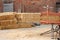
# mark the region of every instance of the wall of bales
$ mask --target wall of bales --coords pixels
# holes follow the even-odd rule
[[[40,14],[42,13],[17,13],[16,15],[18,19],[19,22],[21,19],[21,22],[39,22],[40,20]]]
[[[0,29],[8,29],[21,28],[30,28],[34,26],[33,22],[34,23],[40,23],[40,13],[36,14],[38,13],[33,14],[35,13],[16,13],[10,12],[6,12],[4,13],[0,13]]]

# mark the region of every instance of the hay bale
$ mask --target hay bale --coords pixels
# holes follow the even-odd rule
[[[22,28],[31,28],[32,26],[32,24],[28,23],[24,22],[26,23],[21,22],[23,23],[15,24],[14,24],[6,26],[1,26],[1,28],[2,30],[7,29],[11,29]]]
[[[19,22],[40,22],[40,15],[42,14],[38,13],[18,13],[17,12],[16,17]]]
[[[10,25],[5,28],[9,29],[14,29],[19,28],[20,25],[16,24],[12,24],[14,25]]]
[[[10,20],[15,18],[15,14],[13,13],[5,12],[7,13],[0,13],[0,20]]]
[[[44,15],[42,16],[41,17],[41,18],[40,22],[43,23],[49,23],[60,24],[60,17],[56,15],[57,16],[51,15],[48,16]]]
[[[1,26],[2,31],[4,29],[14,29],[19,28],[20,25],[16,24],[12,24],[12,25],[5,26]]]
[[[31,28],[32,26],[32,24],[31,23],[21,22],[20,25],[21,25],[20,28]]]
[[[2,29],[0,25],[0,31]]]
[[[10,25],[15,24],[18,22],[14,19],[15,20],[4,20],[0,21],[0,26],[6,26]]]
[[[33,14],[33,18],[32,21],[35,22],[40,22],[40,15],[42,14]]]

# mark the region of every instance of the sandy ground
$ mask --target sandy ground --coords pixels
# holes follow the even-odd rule
[[[56,39],[51,39],[51,35],[49,34],[48,36],[48,34],[41,36],[40,34],[46,31],[50,30],[51,26],[52,25],[42,25],[40,26],[39,26],[31,28],[24,28],[14,29],[4,30],[0,30],[0,40],[54,40]]]

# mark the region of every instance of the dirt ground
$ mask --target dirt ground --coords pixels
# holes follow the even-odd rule
[[[51,26],[52,25],[40,25],[42,26],[38,26],[31,28],[24,28],[14,29],[4,30],[0,30],[0,40],[54,40],[56,39],[51,39],[51,34],[47,35],[49,34],[43,35],[41,36],[40,34],[46,31],[50,30]]]

